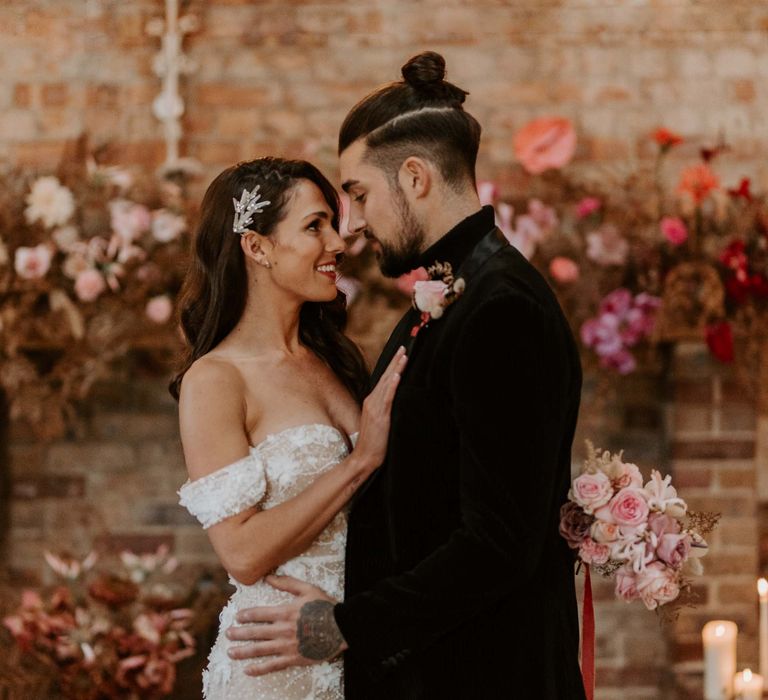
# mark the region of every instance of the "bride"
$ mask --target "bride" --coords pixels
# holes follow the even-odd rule
[[[368,375],[360,350],[342,333],[346,315],[343,295],[336,289],[335,270],[345,246],[338,232],[339,204],[335,189],[313,165],[302,161],[262,158],[226,169],[212,182],[204,196],[191,265],[182,296],[181,321],[188,345],[180,371],[171,384],[171,392],[179,401],[180,430],[189,479],[179,490],[180,502],[202,523],[236,590],[221,614],[220,628],[203,681],[204,697],[210,700],[343,700],[343,680],[340,660],[252,677],[243,672],[249,662],[230,659],[227,649],[234,644],[223,635],[241,608],[280,604],[293,596],[270,587],[263,577],[273,572],[311,582],[339,601],[343,596],[347,500],[385,458],[390,408],[406,358],[402,347],[371,394],[366,398]]]

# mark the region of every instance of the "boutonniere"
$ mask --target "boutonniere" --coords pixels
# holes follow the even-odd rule
[[[414,284],[412,298],[413,307],[421,312],[420,323],[412,328],[411,334],[412,338],[433,319],[439,319],[443,314],[446,308],[456,301],[465,289],[465,282],[463,278],[454,278],[452,267],[450,263],[437,263],[427,269],[429,281],[418,281]]]

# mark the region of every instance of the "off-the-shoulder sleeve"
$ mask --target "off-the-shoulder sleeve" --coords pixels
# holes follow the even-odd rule
[[[201,522],[204,530],[259,503],[265,495],[267,485],[264,461],[257,455],[252,453],[240,460],[194,481],[187,481],[179,490],[180,504]]]

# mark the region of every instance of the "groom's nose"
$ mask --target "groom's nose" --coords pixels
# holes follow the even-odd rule
[[[367,227],[367,223],[364,217],[353,210],[349,215],[348,230],[353,234],[359,234],[364,232]]]

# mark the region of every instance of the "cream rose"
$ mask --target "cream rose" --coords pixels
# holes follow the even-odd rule
[[[429,313],[432,318],[436,319],[441,317],[443,313],[443,309],[447,287],[442,281],[433,280],[431,281],[418,281],[414,283],[413,290],[414,302],[417,308],[423,312]]]
[[[680,589],[676,573],[661,562],[656,561],[647,565],[644,570],[637,577],[636,587],[640,598],[648,610],[653,610],[676,599],[680,593]]]
[[[609,502],[613,494],[613,489],[609,478],[603,472],[598,472],[593,474],[587,473],[581,475],[574,480],[568,497],[582,507],[586,512],[591,514],[597,509]]]

